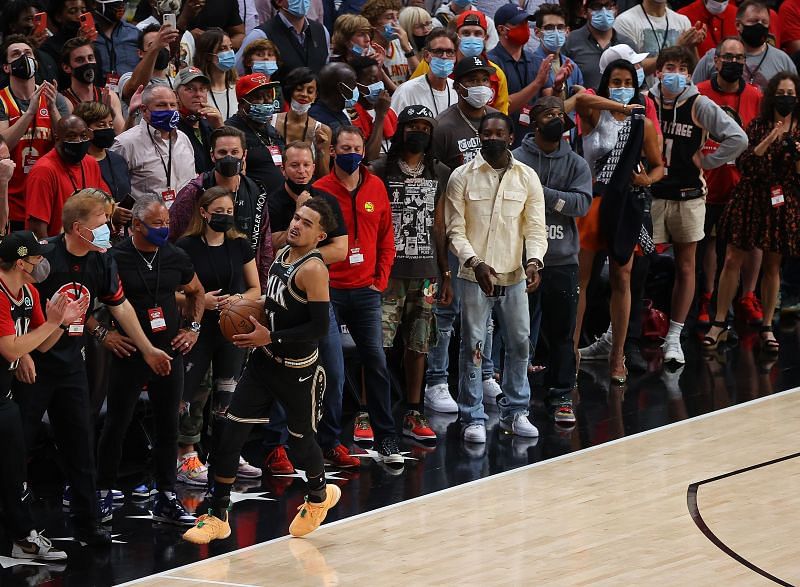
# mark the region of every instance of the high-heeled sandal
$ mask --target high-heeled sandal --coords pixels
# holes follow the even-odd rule
[[[774,338],[768,339],[762,335],[767,332],[773,333],[773,329],[771,325],[763,325],[760,329],[761,340],[765,351],[771,354],[777,354],[779,351],[780,345],[778,341]]]
[[[702,346],[705,351],[713,351],[717,349],[719,345],[727,340],[729,332],[726,322],[713,320],[710,327],[718,327],[723,328],[716,337],[705,335],[702,341]]]
[[[628,371],[625,365],[625,357],[623,355],[623,367],[624,375],[618,375],[610,374],[609,377],[612,384],[621,386],[626,384],[627,380]]]

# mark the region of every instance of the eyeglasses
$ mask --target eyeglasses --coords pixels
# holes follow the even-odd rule
[[[551,31],[566,32],[568,26],[564,25],[560,25],[550,24],[548,25],[544,25],[540,28],[545,31]]]
[[[725,53],[727,54],[718,55],[718,58],[724,62],[731,62],[744,63],[747,57],[743,54],[733,54]]]
[[[446,49],[440,48],[438,49],[432,49],[428,50],[431,54],[437,57],[455,57],[456,53],[454,49]]]

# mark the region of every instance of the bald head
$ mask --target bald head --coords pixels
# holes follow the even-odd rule
[[[344,107],[345,98],[351,98],[352,92],[356,87],[356,74],[353,68],[345,63],[337,62],[331,63],[322,68],[319,75],[319,91],[320,99],[324,101],[330,106],[336,109],[340,109]]]
[[[56,125],[55,134],[55,146],[56,150],[62,159],[67,163],[73,165],[78,165],[88,151],[89,143],[93,135],[92,131],[88,128],[84,120],[77,116],[73,115],[68,115],[60,119]]]

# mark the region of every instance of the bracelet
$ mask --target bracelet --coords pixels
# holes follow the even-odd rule
[[[413,48],[403,54],[407,58],[412,58],[416,56],[416,54]]]
[[[533,258],[535,259],[531,259],[526,263],[525,267],[527,268],[527,267],[532,265],[537,269],[535,270],[539,271],[543,268],[543,264],[537,259]]]

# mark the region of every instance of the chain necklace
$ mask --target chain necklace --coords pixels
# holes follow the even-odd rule
[[[412,168],[402,159],[398,159],[398,165],[400,169],[404,174],[409,176],[413,178],[417,178],[423,173],[424,167],[424,160],[420,160],[416,167]]]
[[[149,261],[145,257],[134,245],[134,248],[139,256],[141,257],[147,267],[148,270],[153,271],[153,264],[158,254],[159,250],[157,249]]]

